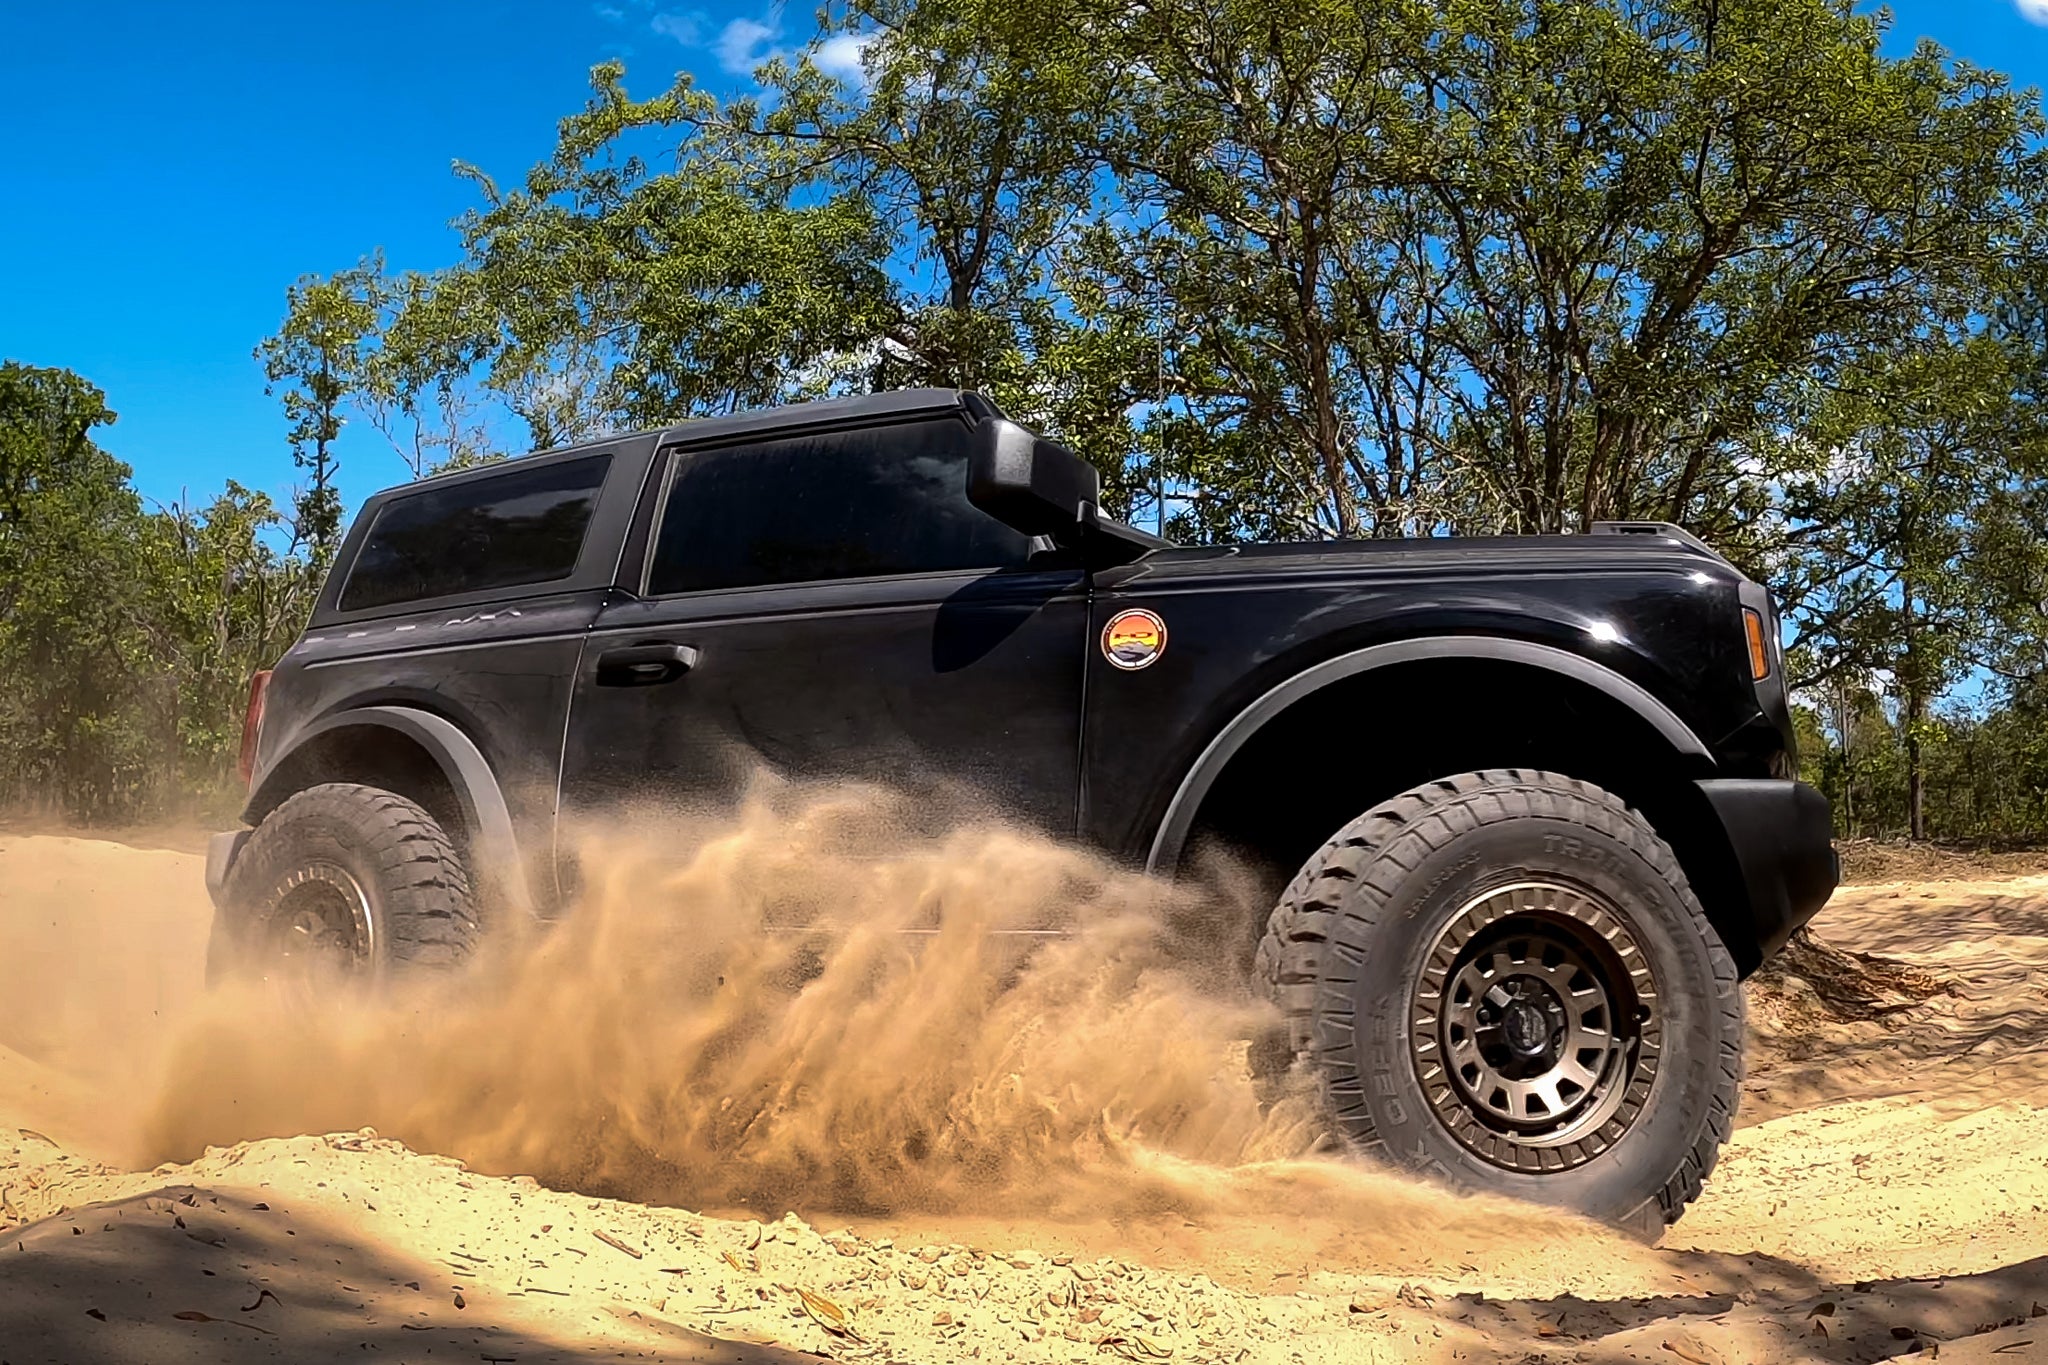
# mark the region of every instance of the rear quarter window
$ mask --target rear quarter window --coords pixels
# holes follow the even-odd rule
[[[337,602],[337,610],[348,612],[480,591],[543,583],[572,575],[612,456],[605,454],[500,473],[398,496],[381,507],[362,544]]]

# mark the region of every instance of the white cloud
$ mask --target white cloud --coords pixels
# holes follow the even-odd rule
[[[599,3],[593,6],[594,14],[610,23],[617,23],[623,20],[625,12],[612,5]]]
[[[773,42],[779,35],[779,30],[767,24],[748,18],[738,18],[729,22],[721,32],[715,44],[715,51],[720,64],[726,71],[737,74],[749,74],[774,54]]]
[[[703,16],[699,11],[686,12],[667,12],[656,14],[650,22],[650,27],[658,34],[668,37],[685,46],[695,46],[701,43]]]
[[[834,35],[824,41],[812,55],[812,61],[822,71],[845,80],[860,81],[866,76],[861,61],[863,53],[874,40],[873,35],[843,33]]]
[[[780,45],[783,32],[770,18],[737,17],[727,22],[708,43],[721,68],[730,74],[749,75],[774,58],[793,61],[801,54]],[[842,80],[860,82],[865,79],[861,56],[876,38],[871,34],[837,33],[807,50],[811,60],[825,73]],[[704,45],[707,16],[701,10],[657,13],[650,27],[684,45],[694,47]]]
[[[2016,0],[2018,9],[2023,17],[2033,23],[2048,26],[2048,0]]]

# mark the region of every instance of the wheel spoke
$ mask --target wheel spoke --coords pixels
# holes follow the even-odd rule
[[[1486,1160],[1515,1169],[1531,1169],[1531,1151],[1543,1150],[1542,1170],[1592,1159],[1576,1138],[1618,1116],[1631,1123],[1642,1092],[1632,1081],[1656,1066],[1657,1012],[1653,981],[1628,969],[1645,965],[1641,951],[1621,911],[1586,893],[1538,883],[1488,893],[1445,924],[1429,956],[1441,969],[1416,989],[1413,1013],[1415,1063],[1437,1078],[1429,1102],[1458,1140]],[[1620,1051],[1637,1036],[1644,1045]]]
[[[1555,1116],[1560,1114],[1570,1106],[1559,1091],[1560,1076],[1553,1072],[1527,1082],[1523,1117]],[[1541,1105],[1540,1110],[1529,1107],[1528,1100],[1533,1099]]]
[[[1599,1080],[1596,1072],[1580,1063],[1575,1057],[1568,1056],[1561,1061],[1557,1072],[1553,1073],[1559,1080],[1569,1080],[1579,1086],[1582,1091],[1591,1089]]]

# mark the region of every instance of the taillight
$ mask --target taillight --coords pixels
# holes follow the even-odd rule
[[[1754,609],[1744,607],[1743,612],[1752,677],[1753,681],[1761,681],[1768,677],[1770,672],[1770,657],[1764,621],[1760,613]]]
[[[272,670],[262,670],[253,674],[250,679],[239,754],[238,767],[241,778],[246,785],[253,777],[264,710],[265,697],[272,675]]]

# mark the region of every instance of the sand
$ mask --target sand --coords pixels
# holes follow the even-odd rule
[[[1816,922],[1824,941],[1921,967],[1943,991],[1847,1022],[1795,982],[1751,988],[1755,1034],[1741,1124],[1701,1202],[1652,1249],[1547,1210],[1453,1195],[1386,1173],[1302,1157],[1207,1056],[1242,1004],[1203,1015],[1168,937],[1141,929],[1164,912],[1140,889],[985,838],[868,872],[870,848],[831,880],[872,915],[979,893],[996,917],[1057,892],[1080,906],[1096,957],[1018,978],[970,954],[922,968],[878,949],[827,963],[824,993],[764,990],[719,1014],[645,998],[650,980],[677,967],[629,914],[487,979],[490,997],[331,1021],[346,1045],[238,1025],[199,986],[208,911],[196,856],[77,838],[0,835],[0,1361],[487,1360],[1304,1361],[1866,1361],[1936,1347],[1945,1361],[2048,1358],[2048,876],[1850,888]],[[681,877],[612,861],[631,904],[671,917],[757,895],[784,858],[836,845],[815,829],[782,836],[774,857],[740,837]],[[689,1071],[691,1087],[658,1083],[708,1037],[755,1039]],[[942,1158],[885,1161],[913,1128],[973,1166],[971,1180]],[[777,964],[696,933],[688,947],[728,972]],[[931,1004],[936,970],[981,986]],[[1004,1011],[1019,988],[1042,1032]],[[1106,1027],[1146,1064],[1119,1068]],[[930,1032],[902,1014],[906,1000],[927,1000]],[[837,1144],[847,1164],[820,1174],[815,1158]]]

